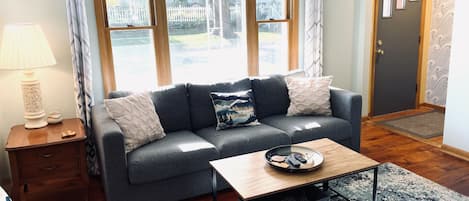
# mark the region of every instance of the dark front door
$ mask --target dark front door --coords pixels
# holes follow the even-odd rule
[[[375,47],[374,76],[374,92],[372,110],[372,115],[379,115],[415,108],[416,102],[417,80],[417,76],[419,56],[421,5],[421,0],[378,0],[378,11]]]

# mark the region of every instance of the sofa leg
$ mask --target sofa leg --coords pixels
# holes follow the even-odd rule
[[[212,193],[213,201],[216,201],[217,199],[217,178],[216,173],[217,175],[215,168],[212,168]]]

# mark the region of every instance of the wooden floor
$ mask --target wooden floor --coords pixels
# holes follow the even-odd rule
[[[383,128],[377,126],[373,123],[378,120],[393,118],[409,114],[414,114],[430,110],[427,108],[420,108],[422,109],[408,111],[396,114],[393,114],[367,121],[362,123],[362,136],[361,153],[380,162],[392,162],[411,171],[465,195],[469,196],[469,162],[454,157],[446,154],[440,151],[439,147],[430,145],[392,132]],[[105,201],[104,194],[98,178],[92,178],[89,193],[89,200],[94,201]],[[233,201],[237,200],[236,194],[230,190],[219,193],[218,200],[223,201]],[[211,200],[210,194],[189,200],[194,201],[207,201]],[[433,139],[437,142],[441,143],[441,139]]]
[[[374,125],[375,119],[362,123],[362,145],[361,152],[371,158],[381,162],[392,162],[415,173],[467,196],[469,196],[469,162],[449,155],[442,152],[439,147],[432,146],[418,141],[392,132]],[[442,137],[432,139],[440,144],[442,141]],[[420,110],[408,111],[413,114],[420,112]]]

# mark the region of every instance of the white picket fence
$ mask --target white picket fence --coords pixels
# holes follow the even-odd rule
[[[125,25],[129,24],[136,25],[147,25],[149,21],[149,12],[147,8],[135,8],[131,9],[124,7],[112,7],[107,10],[108,20],[111,25]],[[213,19],[213,12],[209,9],[204,8],[206,7],[184,7],[180,6],[180,7],[167,8],[167,18],[169,22],[192,22],[207,21],[207,14],[209,15],[209,19]],[[231,19],[234,20],[240,15],[240,6],[230,7],[231,12]]]
[[[169,22],[186,22],[203,21],[207,19],[207,13],[212,13],[207,9],[203,7],[176,7],[174,8],[167,8],[167,18]]]
[[[131,24],[134,25],[148,25],[149,23],[148,13],[149,13],[148,9],[142,8],[130,9],[123,7],[112,7],[107,10],[108,21],[111,26],[114,25],[118,26],[123,25]]]

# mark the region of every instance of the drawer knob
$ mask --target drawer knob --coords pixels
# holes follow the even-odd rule
[[[47,171],[51,171],[56,169],[58,167],[54,166],[51,166],[43,168],[43,170]]]
[[[42,157],[45,158],[50,158],[54,155],[49,153],[47,154],[43,154]]]

